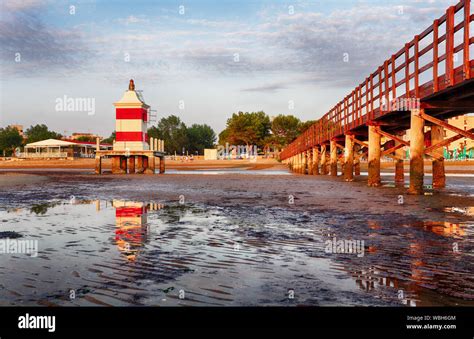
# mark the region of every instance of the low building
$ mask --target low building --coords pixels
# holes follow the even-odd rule
[[[24,152],[19,154],[19,158],[41,159],[50,158],[91,158],[95,157],[96,143],[90,142],[80,142],[69,140],[48,139],[27,144],[24,148]],[[112,144],[100,144],[100,149],[106,150],[112,148]]]

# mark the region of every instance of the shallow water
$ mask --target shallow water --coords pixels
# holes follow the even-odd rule
[[[0,208],[0,232],[13,231],[25,240],[37,240],[38,254],[35,258],[27,254],[0,254],[0,305],[157,305],[168,306],[183,305],[204,306],[209,305],[240,306],[269,305],[474,305],[474,222],[416,221],[396,215],[371,215],[366,212],[339,214],[326,210],[303,211],[285,207],[267,207],[255,205],[215,206],[164,201],[78,200],[74,198],[67,200],[53,200],[31,205],[7,203]],[[330,253],[327,249],[333,240],[355,240],[364,241],[359,253]],[[460,211],[453,209],[445,212],[455,215]]]

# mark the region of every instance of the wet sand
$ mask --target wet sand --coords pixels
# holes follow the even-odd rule
[[[0,298],[2,305],[225,305],[370,305],[375,306],[474,305],[474,225],[472,214],[474,203],[474,178],[449,177],[446,190],[428,191],[426,196],[407,196],[405,188],[390,187],[389,177],[383,177],[385,188],[367,188],[364,176],[351,183],[344,183],[340,177],[291,175],[204,175],[169,174],[152,176],[94,175],[78,172],[36,172],[32,170],[21,175],[30,179],[39,175],[44,181],[31,183],[20,190],[14,185],[2,186],[0,193],[0,231],[15,231],[27,238],[39,239],[40,254],[36,260],[19,255],[12,257],[0,256]],[[121,250],[116,209],[110,202],[114,200],[147,203],[147,216],[131,244],[134,260]],[[364,257],[359,257],[351,253],[326,253],[325,243],[335,238],[364,240]],[[71,288],[78,291],[76,299],[70,300],[67,293]],[[289,290],[294,292],[295,298],[288,298]],[[180,299],[180,291],[187,296]]]
[[[185,170],[202,169],[233,168],[257,170],[273,168],[276,169],[283,169],[286,167],[274,159],[258,159],[258,161],[246,160],[208,160],[198,159],[185,161],[183,160],[174,160],[166,159],[166,169],[181,169]],[[41,160],[19,159],[13,159],[9,160],[0,160],[0,169],[76,169],[88,169],[93,171],[95,167],[95,159],[87,159],[61,160],[57,159]],[[102,164],[103,169],[110,170],[112,164],[111,159],[103,159]]]

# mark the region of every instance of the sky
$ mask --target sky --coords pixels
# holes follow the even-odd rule
[[[139,0],[117,1],[94,1],[2,0],[0,4],[0,127],[12,124],[21,124],[26,128],[33,124],[44,123],[57,132],[67,135],[77,132],[88,132],[108,136],[115,128],[114,102],[118,101],[128,87],[129,79],[134,79],[136,88],[142,91],[145,100],[154,110],[152,123],[173,113],[187,124],[206,123],[219,133],[232,113],[240,111],[264,111],[271,117],[280,114],[292,114],[304,121],[318,119],[323,115],[387,59],[444,13],[456,0],[359,1],[351,0],[325,1],[251,1],[241,0],[199,1],[143,1]],[[77,106],[70,110],[58,109],[57,102],[66,98],[84,98],[94,102],[94,113]]]

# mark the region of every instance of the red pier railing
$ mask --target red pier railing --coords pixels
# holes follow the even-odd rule
[[[392,111],[389,104],[404,99],[420,100],[441,91],[470,79],[474,71],[474,62],[470,57],[470,50],[474,40],[470,31],[470,23],[474,20],[474,16],[471,12],[471,0],[464,0],[453,6],[449,7],[444,15],[434,21],[432,25],[425,30],[388,59],[371,74],[349,94],[336,104],[333,108],[289,145],[279,154],[282,160],[303,152],[313,147],[326,143],[333,138],[344,134]]]

